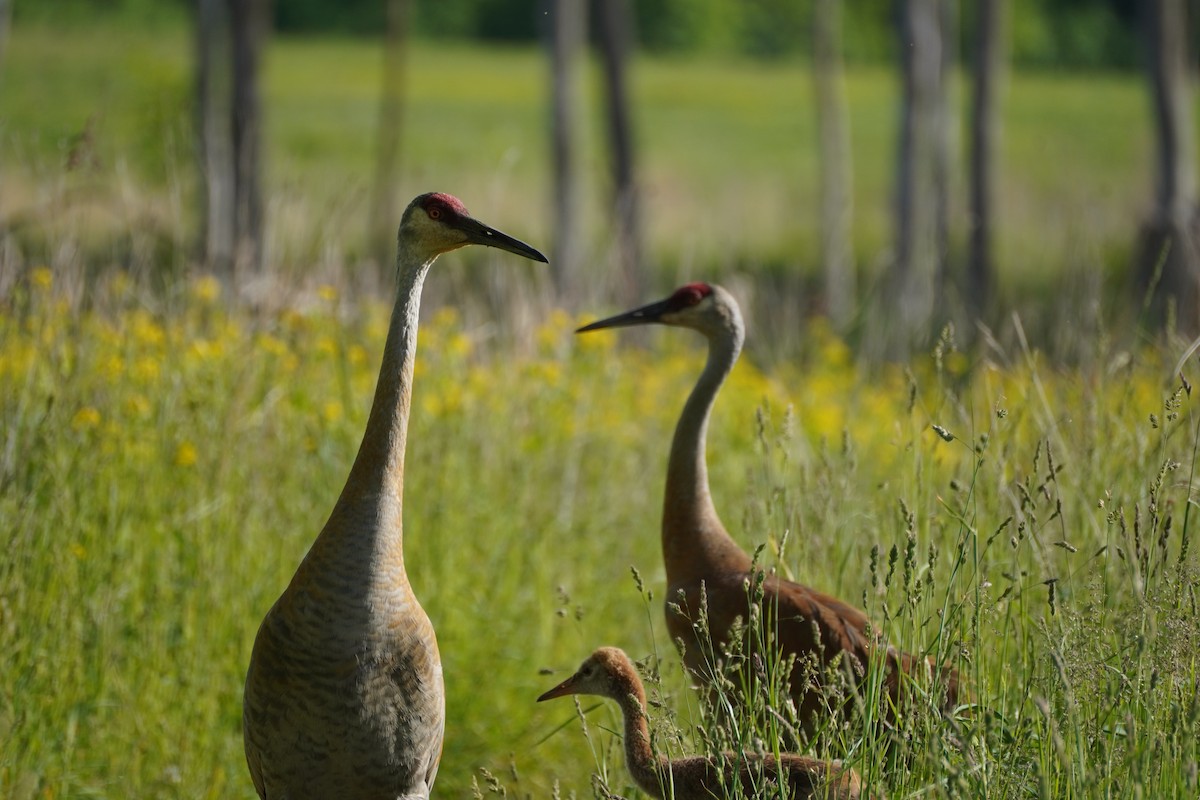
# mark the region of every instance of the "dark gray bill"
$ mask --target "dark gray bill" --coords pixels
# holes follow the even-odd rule
[[[658,322],[663,314],[669,310],[669,300],[662,300],[630,311],[597,321],[577,329],[576,333],[581,333],[608,328],[625,327]]]
[[[493,228],[473,218],[467,217],[458,222],[458,227],[465,232],[472,243],[501,249],[539,262],[548,263],[548,259],[539,251],[525,243]]]

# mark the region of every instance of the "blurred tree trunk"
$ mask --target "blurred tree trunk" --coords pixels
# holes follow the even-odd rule
[[[234,246],[235,268],[238,272],[261,270],[263,258],[262,131],[262,107],[259,86],[261,58],[266,38],[268,5],[266,0],[228,0],[232,36],[233,78],[232,134],[234,175]]]
[[[898,22],[901,58],[902,102],[897,171],[896,216],[896,243],[894,257],[882,294],[877,298],[878,313],[872,315],[873,330],[868,339],[869,350],[875,357],[902,358],[928,342],[932,330],[941,255],[944,249],[940,240],[942,229],[939,214],[938,166],[942,141],[937,128],[942,119],[943,59],[940,0],[900,0]]]
[[[976,9],[974,52],[972,67],[972,104],[969,129],[970,145],[968,204],[969,248],[966,281],[967,300],[974,317],[981,317],[989,301],[994,279],[994,257],[992,244],[995,198],[996,155],[999,134],[998,93],[1002,60],[1001,50],[1002,8],[1003,0],[979,0]]]
[[[599,35],[607,95],[607,117],[612,158],[613,188],[613,209],[615,226],[616,256],[621,283],[617,290],[617,299],[624,304],[634,303],[641,296],[639,206],[634,166],[631,117],[626,72],[632,37],[632,19],[628,0],[603,0],[599,5]]]
[[[1148,292],[1153,319],[1160,323],[1168,321],[1168,311],[1174,302],[1178,328],[1190,336],[1200,332],[1200,235],[1197,218],[1195,139],[1194,131],[1187,12],[1185,0],[1146,0],[1142,7],[1146,58],[1156,135],[1155,195],[1152,215],[1142,226],[1137,271],[1142,288]]]
[[[2,81],[5,65],[5,59],[11,21],[11,0],[0,0],[0,86],[2,86]],[[6,232],[6,224],[0,220],[0,236]],[[0,189],[4,184],[3,175],[0,173]]]
[[[813,10],[814,41],[813,46],[815,93],[818,119],[821,210],[821,244],[827,312],[837,331],[844,333],[854,312],[856,285],[851,233],[853,205],[851,185],[852,169],[841,48],[841,0],[816,0]]]
[[[3,71],[4,59],[6,54],[11,22],[11,14],[12,4],[11,0],[0,0],[0,71]]]
[[[409,0],[386,0],[386,14],[387,22],[384,40],[380,104],[376,148],[376,164],[369,220],[368,238],[371,256],[376,264],[381,285],[391,280],[399,220],[398,215],[397,196],[404,102],[404,68],[406,59]]]
[[[200,163],[200,206],[202,210],[200,239],[203,259],[210,269],[229,277],[233,266],[234,232],[231,210],[233,206],[233,171],[229,139],[230,121],[227,103],[229,88],[227,21],[222,0],[197,0],[195,27],[196,64],[195,83],[195,121]]]
[[[931,103],[933,110],[932,132],[933,152],[936,273],[934,283],[934,303],[939,305],[946,285],[949,249],[950,201],[954,130],[950,97],[950,89],[957,52],[958,7],[957,0],[938,0],[938,35],[940,58],[939,71],[936,85],[932,87],[933,95]]]
[[[553,194],[555,219],[552,267],[556,290],[560,298],[564,298],[574,291],[579,267],[581,236],[577,148],[580,112],[578,68],[579,56],[586,34],[585,3],[581,0],[552,0],[552,30],[550,38],[552,81]]]

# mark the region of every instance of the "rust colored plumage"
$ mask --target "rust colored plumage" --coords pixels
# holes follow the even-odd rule
[[[696,756],[668,759],[653,752],[649,736],[644,688],[635,668],[625,653],[618,648],[604,647],[596,650],[572,677],[540,696],[539,701],[575,694],[598,695],[618,702],[624,717],[624,741],[628,771],[641,789],[656,798],[672,797],[676,800],[708,800],[726,796],[737,783],[746,797],[779,797],[779,785],[787,785],[786,796],[792,800],[823,798],[830,800],[857,800],[863,796],[860,777],[837,761],[825,761],[788,752],[777,758],[772,755],[751,753],[725,753],[719,756]]]
[[[330,517],[285,590],[264,618],[256,638],[244,690],[243,723],[246,758],[258,795],[266,800],[387,800],[427,798],[437,775],[444,730],[444,693],[440,657],[433,627],[413,592],[406,575],[402,545],[403,472],[421,289],[428,269],[439,254],[470,244],[485,244],[543,262],[540,252],[471,218],[457,198],[437,193],[418,196],[407,208],[399,226],[397,265],[398,288],[375,395],[360,449]]]
[[[682,644],[684,664],[703,682],[713,681],[712,645],[723,646],[737,620],[749,620],[754,565],[750,556],[731,538],[720,520],[710,496],[705,455],[706,432],[712,406],[719,389],[736,362],[744,340],[744,322],[734,297],[720,286],[699,283],[686,285],[664,300],[582,327],[579,332],[654,323],[690,328],[704,335],[709,343],[708,362],[686,402],[676,428],[669,457],[662,521],[662,545],[667,582],[666,623],[673,640]],[[882,651],[868,634],[869,620],[861,610],[816,590],[769,574],[763,579],[761,607],[783,655],[796,655],[797,663],[790,676],[790,690],[803,722],[810,728],[828,708],[820,681],[823,668],[838,658],[860,678],[872,655],[882,657],[886,668],[885,687],[896,707],[907,690],[906,675],[920,680],[925,672],[939,672],[938,691],[945,692],[943,707],[954,707],[958,698],[958,674],[952,669],[938,669],[929,661],[888,648]],[[702,642],[695,627],[704,608],[713,642]],[[821,668],[816,675],[808,675],[805,661]]]

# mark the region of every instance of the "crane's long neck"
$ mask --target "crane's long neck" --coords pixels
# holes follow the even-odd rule
[[[625,690],[616,699],[620,705],[624,720],[624,743],[628,770],[637,784],[650,795],[657,798],[664,798],[664,781],[668,767],[666,760],[654,754],[650,741],[649,729],[645,708],[645,693],[640,681],[628,681],[621,687]]]
[[[434,259],[413,254],[402,237],[398,256],[397,293],[386,340],[381,368],[371,409],[362,442],[336,509],[372,515],[376,534],[395,538],[394,542],[383,543],[398,551],[401,529],[404,463],[416,349],[421,291],[426,274]]]
[[[676,427],[669,458],[664,504],[662,539],[668,582],[674,584],[710,574],[714,567],[749,569],[750,559],[729,537],[720,521],[710,495],[706,462],[706,439],[709,417],[717,393],[736,362],[741,348],[742,338],[740,329],[721,331],[709,336],[709,353],[705,368],[688,398]]]

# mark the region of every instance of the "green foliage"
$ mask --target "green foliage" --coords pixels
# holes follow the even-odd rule
[[[636,17],[637,41],[651,53],[735,53],[762,58],[803,55],[811,52],[809,4],[780,0],[638,0],[630,5]],[[1128,0],[1016,0],[1010,9],[1011,51],[1017,65],[1048,67],[1095,68],[1128,68],[1137,64],[1136,6]],[[413,31],[422,38],[533,42],[545,35],[545,0],[411,0]],[[180,0],[43,0],[15,3],[16,21],[88,26],[98,20],[116,21],[135,27],[159,27],[186,19],[189,6]],[[376,0],[289,0],[273,4],[275,26],[281,33],[379,35],[385,24],[385,4]],[[849,59],[862,63],[889,62],[896,51],[893,0],[845,0],[843,11],[843,49]],[[960,3],[963,20],[959,36],[964,54],[970,52],[972,3]]]

